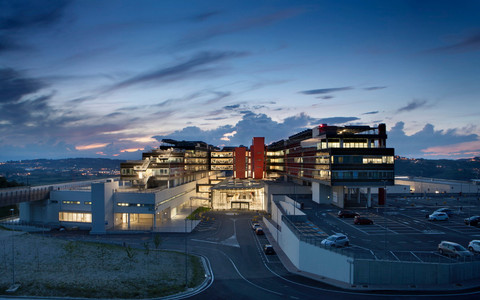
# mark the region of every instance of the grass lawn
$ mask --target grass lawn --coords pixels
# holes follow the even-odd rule
[[[15,281],[22,286],[12,295],[35,296],[79,297],[102,298],[145,298],[165,296],[185,290],[185,254],[169,251],[156,250],[153,241],[145,242],[143,249],[137,249],[107,244],[76,241],[69,241],[27,233],[14,232],[15,258]],[[12,284],[12,231],[0,230],[0,294],[6,294],[5,290]],[[188,287],[198,286],[204,279],[204,270],[199,258],[194,256],[188,256]]]

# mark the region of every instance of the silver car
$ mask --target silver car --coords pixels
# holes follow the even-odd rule
[[[337,247],[344,247],[349,246],[349,240],[347,236],[342,234],[337,233],[337,234],[332,235],[325,239],[321,241],[321,244],[326,246]]]
[[[459,244],[457,243],[446,241],[442,241],[438,246],[437,248],[440,254],[457,258],[462,257],[469,257],[473,256],[473,254],[465,248]]]
[[[431,221],[448,221],[449,219],[448,214],[447,214],[443,212],[435,212],[430,215],[429,216],[428,220]]]
[[[474,253],[480,253],[480,240],[472,240],[468,245],[467,249]]]

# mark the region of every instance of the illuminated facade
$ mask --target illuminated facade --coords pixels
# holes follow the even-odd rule
[[[105,233],[111,230],[142,230],[165,231],[179,213],[187,206],[208,206],[214,209],[226,209],[269,210],[266,204],[273,194],[283,193],[287,185],[293,186],[293,194],[298,194],[299,190],[311,192],[311,199],[316,202],[346,207],[349,200],[365,198],[371,207],[371,188],[378,189],[378,204],[384,204],[386,186],[394,185],[394,149],[386,147],[387,132],[383,123],[377,127],[361,126],[348,126],[342,127],[322,125],[293,135],[286,139],[265,146],[264,137],[253,137],[250,149],[243,147],[227,147],[220,149],[199,141],[185,141],[165,140],[159,148],[142,154],[142,160],[122,162],[120,181],[109,180],[101,183],[93,183],[89,190],[52,190],[48,200],[21,203],[21,219],[28,222],[40,222],[91,228],[91,233]],[[284,179],[276,185],[263,183],[263,179]],[[183,225],[176,230],[184,231]]]
[[[361,197],[359,188],[367,188],[367,195],[369,206],[371,199],[370,188],[379,188],[379,204],[384,204],[384,187],[394,185],[394,149],[385,147],[387,138],[385,124],[380,124],[376,127],[364,126],[350,126],[340,127],[323,124],[312,129],[290,136],[287,140],[283,140],[270,144],[267,148],[267,176],[272,177],[286,176],[295,180],[306,182],[312,185],[312,199],[319,203],[332,203],[339,206],[344,207],[345,195],[356,194],[357,198]]]

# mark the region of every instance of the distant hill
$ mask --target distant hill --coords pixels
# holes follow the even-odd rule
[[[399,175],[408,176],[415,176],[433,178],[459,180],[464,180],[468,181],[472,179],[478,179],[480,170],[480,157],[468,159],[449,160],[443,159],[439,160],[419,159],[411,159],[400,157],[395,157],[395,173],[398,177]]]
[[[74,181],[118,176],[122,160],[99,158],[72,158],[68,159],[39,159],[33,160],[11,161],[0,163],[0,175],[5,177],[10,181],[14,180],[20,183],[33,185],[40,184],[47,184],[59,182]],[[397,156],[395,159],[395,175],[425,177],[444,179],[465,180],[478,179],[480,174],[480,157],[468,159],[449,160],[411,159]]]
[[[123,160],[99,158],[72,158],[68,159],[42,159],[15,161],[9,161],[4,163],[0,163],[0,175],[11,181],[13,180],[28,185],[38,185],[96,179],[119,176],[120,164]]]

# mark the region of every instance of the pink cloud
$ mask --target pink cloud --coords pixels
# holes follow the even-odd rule
[[[420,150],[426,154],[424,155],[439,156],[455,156],[462,155],[466,157],[479,156],[480,154],[480,140],[475,141],[467,142],[450,145],[430,147],[426,149]]]

